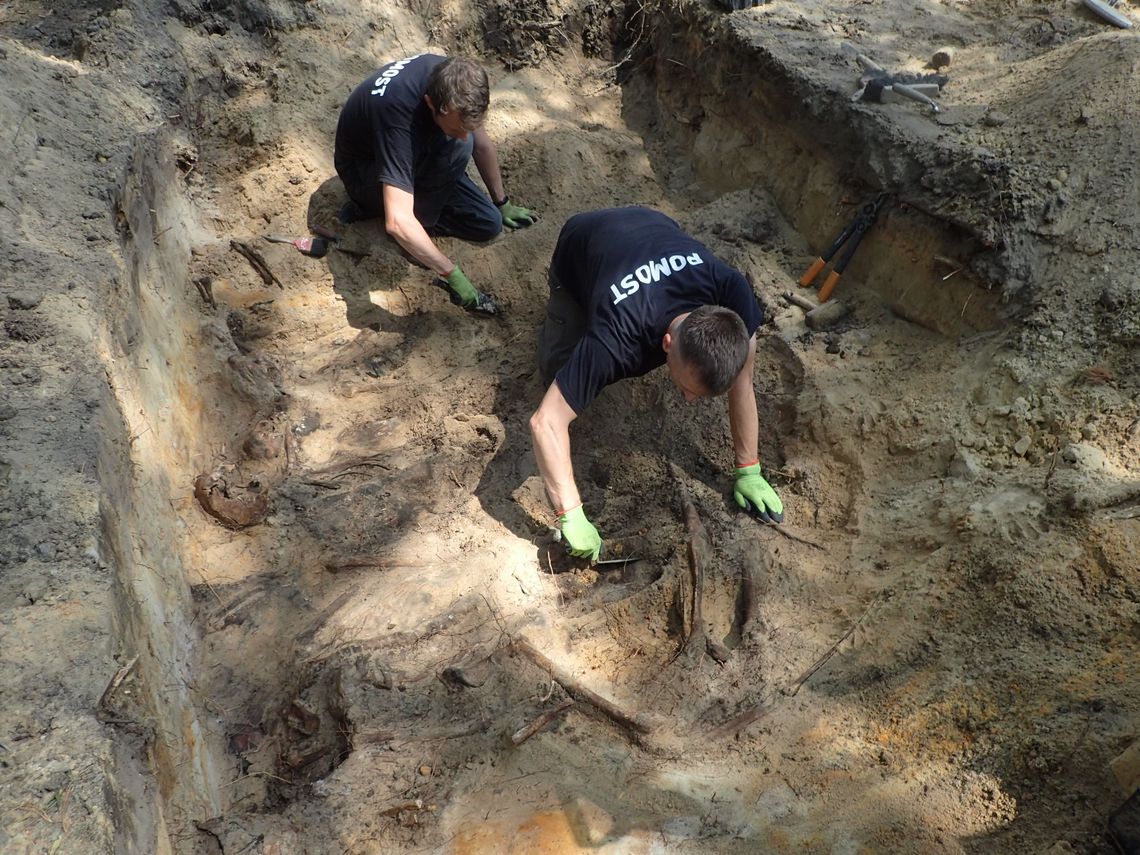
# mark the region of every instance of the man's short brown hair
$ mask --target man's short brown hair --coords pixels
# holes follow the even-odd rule
[[[707,394],[717,396],[727,391],[742,369],[748,357],[750,337],[743,321],[735,311],[720,306],[704,305],[691,312],[681,323],[676,336],[681,358],[694,369]]]
[[[464,57],[451,57],[436,65],[430,74],[426,92],[437,112],[442,110],[458,113],[465,125],[471,126],[482,122],[485,117],[489,103],[489,81],[486,71],[474,60]]]

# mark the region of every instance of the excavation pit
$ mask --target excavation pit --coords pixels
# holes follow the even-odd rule
[[[4,714],[0,721],[0,844],[38,850],[183,852],[1046,851],[1057,842],[1102,851],[1104,823],[1125,797],[1106,770],[1137,735],[1137,457],[1135,177],[1136,107],[1126,98],[1137,47],[1079,11],[896,10],[872,20],[847,3],[771,4],[729,14],[706,4],[505,4],[325,10],[249,1],[226,7],[24,7],[0,25],[14,162],[3,174],[9,269],[1,351],[6,362],[4,549]],[[730,497],[731,439],[721,400],[686,406],[663,372],[610,387],[573,428],[575,474],[613,565],[581,566],[553,549],[526,423],[543,393],[533,356],[551,251],[563,221],[581,210],[629,204],[659,207],[749,278],[766,315],[756,354],[762,461],[788,512],[781,530],[742,515]],[[426,48],[479,55],[494,81],[489,121],[511,197],[539,211],[539,223],[483,246],[440,241],[505,307],[495,320],[464,315],[370,221],[343,225],[331,150],[337,110],[354,84],[381,62]],[[861,206],[881,191],[891,196],[835,291],[849,312],[818,330],[784,294],[815,299],[797,280]],[[938,115],[915,103],[854,103],[862,52],[895,71],[917,73],[948,42],[955,46]],[[339,243],[320,260],[262,235],[304,235],[313,224],[336,230]],[[708,534],[697,626],[686,500]]]

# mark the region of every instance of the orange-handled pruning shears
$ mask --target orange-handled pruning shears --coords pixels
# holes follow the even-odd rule
[[[863,238],[877,219],[880,210],[886,203],[889,197],[888,193],[880,192],[872,201],[862,206],[856,216],[799,280],[800,286],[809,286],[820,272],[845,243],[850,240],[848,247],[825,280],[818,292],[818,299],[820,303],[827,301]]]

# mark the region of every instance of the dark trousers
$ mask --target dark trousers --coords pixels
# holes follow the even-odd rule
[[[557,373],[569,358],[578,343],[585,334],[587,318],[586,313],[576,300],[557,280],[552,271],[548,276],[550,292],[544,322],[538,333],[538,362],[544,385],[549,387]]]
[[[432,236],[451,236],[470,241],[487,241],[499,234],[502,229],[501,213],[467,175],[466,171],[473,149],[473,139],[470,135],[467,140],[461,141],[448,137],[425,156],[416,170],[413,208],[416,218]],[[379,166],[375,161],[361,161],[336,152],[335,166],[349,196],[368,216],[378,217],[383,214]]]

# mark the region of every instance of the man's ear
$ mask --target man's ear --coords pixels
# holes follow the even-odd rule
[[[662,349],[667,354],[669,353],[673,345],[673,338],[668,330],[666,331],[662,339]]]
[[[425,103],[428,105],[433,114],[437,114],[439,111],[435,107],[429,94],[425,93],[424,98]]]

